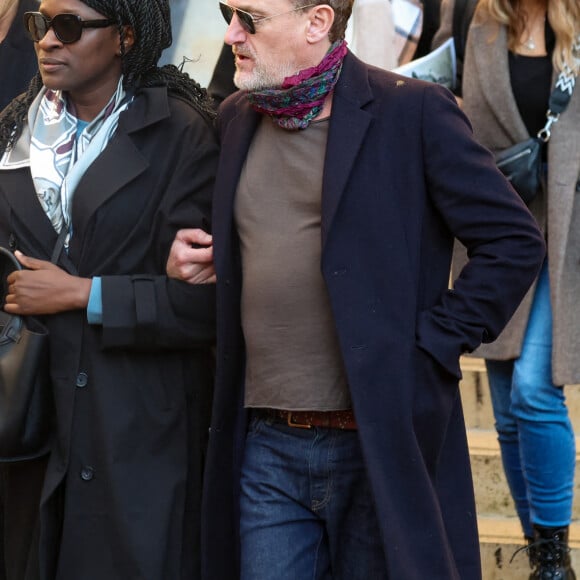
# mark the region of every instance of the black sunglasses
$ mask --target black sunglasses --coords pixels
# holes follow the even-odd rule
[[[234,14],[236,14],[242,27],[250,34],[256,34],[255,24],[280,16],[315,6],[316,4],[310,4],[298,7],[291,10],[265,17],[257,17],[246,11],[231,6],[224,1],[220,0],[219,4],[221,12],[227,24],[229,25],[233,18]]]
[[[55,35],[60,42],[67,44],[77,42],[81,37],[84,28],[104,28],[113,25],[115,22],[109,19],[89,20],[83,20],[78,15],[66,13],[58,14],[51,19],[38,12],[26,12],[24,15],[24,21],[25,27],[30,37],[34,42],[38,42],[44,38],[50,28],[53,29]]]

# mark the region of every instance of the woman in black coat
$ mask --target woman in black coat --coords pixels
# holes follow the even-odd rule
[[[5,311],[40,317],[49,328],[51,367],[57,426],[42,490],[39,562],[32,576],[46,580],[189,580],[198,578],[199,495],[213,373],[214,291],[212,284],[191,285],[165,277],[165,262],[177,230],[193,222],[207,226],[217,153],[206,92],[173,66],[157,67],[162,50],[172,43],[168,0],[42,0],[39,12],[26,15],[26,27],[36,46],[40,74],[27,93],[4,110],[0,125],[0,244],[14,249],[25,270],[10,275]],[[56,265],[49,262],[58,238],[65,242]]]

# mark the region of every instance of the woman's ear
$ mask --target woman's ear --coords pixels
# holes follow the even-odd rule
[[[331,29],[334,19],[334,10],[327,4],[320,4],[322,5],[317,5],[310,10],[308,22],[307,36],[308,42],[315,43],[327,38]]]
[[[134,45],[135,40],[134,29],[130,26],[126,25],[124,28],[124,36],[123,43],[124,53],[128,53]]]

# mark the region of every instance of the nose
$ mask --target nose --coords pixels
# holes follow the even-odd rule
[[[231,46],[245,42],[247,37],[248,33],[241,24],[237,14],[234,13],[232,19],[229,24],[224,37],[225,43]]]
[[[52,46],[59,46],[62,44],[56,36],[52,27],[52,25],[46,33],[36,44],[40,47],[45,49]]]

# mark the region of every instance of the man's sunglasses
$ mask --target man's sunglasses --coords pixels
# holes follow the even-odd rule
[[[67,44],[77,42],[81,37],[84,28],[104,28],[113,25],[114,21],[108,19],[90,20],[82,20],[78,15],[66,13],[58,14],[51,19],[38,12],[26,12],[24,15],[24,21],[25,27],[30,37],[34,42],[38,42],[44,38],[50,28],[52,28],[57,39],[62,43]]]
[[[264,21],[280,16],[318,5],[316,4],[310,4],[298,7],[291,10],[276,14],[271,16],[261,17],[257,17],[250,13],[240,9],[232,7],[224,1],[220,0],[219,4],[221,12],[227,24],[230,24],[235,13],[236,14],[244,30],[250,34],[255,34],[256,30],[255,25]]]

